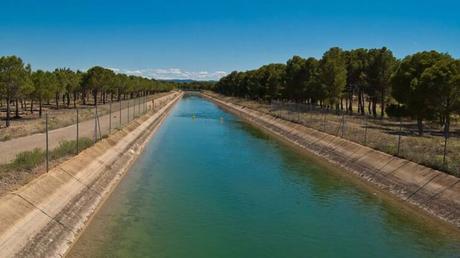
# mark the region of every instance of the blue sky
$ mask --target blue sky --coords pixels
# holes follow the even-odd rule
[[[19,55],[35,69],[53,69],[58,66],[84,70],[97,64],[124,72],[162,78],[216,79],[229,71],[253,69],[270,62],[284,62],[293,55],[320,57],[329,47],[338,46],[347,49],[363,47],[368,48],[387,46],[399,57],[418,51],[435,49],[460,58],[460,1],[444,0],[435,1],[415,0],[360,1],[356,0],[342,1],[294,1],[290,0],[276,1],[265,0],[205,1],[125,1],[69,0],[65,1],[27,0],[0,0],[0,55]]]

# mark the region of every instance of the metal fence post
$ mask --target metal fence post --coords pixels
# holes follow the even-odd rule
[[[444,143],[443,160],[443,165],[445,169],[446,167],[446,162],[447,148],[447,144],[449,136],[449,131],[447,130],[445,130],[444,135]]]
[[[401,141],[402,127],[402,122],[400,117],[399,119],[399,128],[398,139],[397,152],[397,156],[401,155],[400,154],[400,145]]]
[[[112,121],[111,123],[112,120],[112,102],[110,102],[109,105],[109,131],[108,133],[110,136],[111,130]]]
[[[310,101],[309,106],[310,117],[311,123],[313,120],[314,112],[313,105]]]
[[[323,109],[323,131],[326,132],[326,113]]]
[[[341,135],[342,139],[344,137],[345,121],[345,114],[343,110],[342,111],[342,124],[341,131]]]
[[[128,105],[127,110],[127,120],[128,124],[130,120],[130,112],[129,114],[130,110],[129,112],[130,106],[130,100],[128,100],[127,105]]]
[[[76,108],[76,117],[77,115],[76,120],[76,154],[80,153],[79,152],[79,110],[80,109]]]
[[[48,126],[48,112],[46,112],[45,117],[45,123],[46,139],[46,170],[48,173],[49,169],[49,143]]]
[[[97,107],[96,109],[96,115],[97,121],[97,125],[99,132],[99,139],[102,139],[102,135],[100,123],[99,116],[97,111]]]
[[[94,110],[94,143],[98,142],[97,141],[97,104]]]
[[[368,123],[368,119],[366,115],[365,116],[365,128],[364,141],[364,145],[368,144],[367,143],[367,137]]]

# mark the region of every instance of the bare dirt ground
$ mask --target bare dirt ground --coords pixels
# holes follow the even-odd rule
[[[48,113],[49,119],[49,129],[55,129],[71,125],[76,123],[76,110],[71,103],[70,108],[60,104],[60,109],[56,109],[54,104],[46,105],[43,106],[43,114],[40,119],[37,105],[34,106],[34,113],[29,112],[30,104],[28,102],[29,108],[22,110],[20,107],[20,119],[15,119],[13,113],[15,106],[11,107],[11,115],[13,116],[9,127],[5,127],[5,103],[0,109],[1,110],[0,117],[0,141],[7,141],[16,138],[38,133],[44,132],[45,128],[45,113]],[[86,105],[78,105],[79,111],[79,117],[80,121],[85,121],[94,117],[94,105],[90,103]],[[128,103],[132,109],[133,105],[138,105],[139,101],[143,101],[143,98],[135,98],[137,99],[121,100],[121,105],[122,109],[128,108]],[[110,103],[98,104],[98,111],[99,115],[103,115],[109,113],[110,107]],[[160,93],[146,97],[146,101],[163,96],[168,93]],[[114,112],[118,110],[120,106],[120,102],[114,101],[112,104],[112,111]]]
[[[114,133],[106,140],[101,141],[73,159],[63,163],[14,193],[3,196],[1,201],[0,246],[0,257],[64,257],[66,251],[76,239],[98,207],[106,198],[122,178],[130,166],[141,152],[143,147],[153,135],[158,128],[172,106],[182,95],[176,93],[164,99],[164,105],[145,115],[141,116],[123,130]]]
[[[35,148],[45,148],[45,134],[39,133],[6,141],[0,142],[0,165],[8,163],[15,158],[18,153],[31,150]],[[22,169],[19,171],[0,171],[0,196],[6,193],[13,191],[26,184],[38,176],[46,172],[45,162],[30,170]],[[69,126],[53,130],[49,132],[49,146],[50,150],[58,146],[61,141],[66,140],[76,140],[76,125]],[[145,110],[149,110],[154,112],[160,109],[167,102],[161,98],[168,94],[156,94],[145,104]],[[79,124],[80,133],[79,135],[80,139],[84,137],[90,138],[94,137],[94,119],[92,118]],[[119,108],[112,113],[112,133],[120,127],[119,123],[120,119],[119,105],[117,103],[112,105],[112,108],[116,107]],[[100,117],[99,120],[102,134],[108,134],[109,124],[109,114]],[[142,107],[134,109],[131,102],[129,112],[129,120],[131,121],[136,117],[142,114]],[[49,165],[50,169],[73,157],[73,155],[68,155],[51,161]],[[128,123],[128,114],[127,103],[125,103],[126,107],[124,110],[122,104],[122,127]],[[152,102],[153,98],[157,102]],[[154,103],[155,107],[151,106]]]
[[[46,149],[46,139],[44,131],[45,118],[39,119],[16,121],[8,128],[4,128],[0,129],[0,139],[6,135],[12,135],[16,136],[8,140],[0,141],[0,164],[4,164],[9,162],[15,158],[18,153],[36,148]],[[63,140],[76,140],[76,111],[69,109],[67,110],[62,110],[49,113],[49,149],[52,149],[59,145]],[[94,138],[94,113],[93,108],[79,110],[79,138],[85,137],[90,138]],[[129,120],[131,120],[136,116],[140,115],[144,108],[150,108],[152,104],[152,99],[156,99],[166,95],[167,93],[152,95],[145,104],[145,107],[140,99],[129,100]],[[97,133],[103,135],[107,134],[109,130],[110,115],[108,115],[109,108],[109,104],[98,106],[99,121],[100,129]],[[111,128],[113,130],[120,126],[120,102],[112,103]],[[128,101],[121,101],[121,121],[122,125],[127,123],[128,119]],[[28,135],[21,137],[19,135]]]

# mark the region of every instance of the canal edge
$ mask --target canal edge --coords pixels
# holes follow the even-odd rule
[[[393,156],[365,146],[288,121],[245,107],[220,99],[216,96],[205,93],[201,95],[219,106],[240,117],[248,122],[289,143],[344,170],[369,186],[388,194],[402,203],[424,211],[428,215],[443,221],[459,230],[460,226],[460,183],[460,179],[440,171],[429,168],[410,161]]]
[[[163,97],[163,101],[168,102],[159,111],[142,116],[131,122],[130,124],[71,159],[61,164],[17,190],[0,198],[0,257],[51,257],[64,256],[81,234],[99,208],[110,195],[141,153],[146,144],[154,135],[172,108],[183,96],[183,92],[174,92]]]

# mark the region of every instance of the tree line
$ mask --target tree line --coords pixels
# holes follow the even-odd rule
[[[355,113],[363,115],[369,114],[375,117],[383,118],[385,114],[392,117],[405,117],[415,119],[417,123],[419,134],[423,134],[423,121],[437,121],[448,134],[452,118],[456,114],[460,114],[460,62],[448,54],[435,51],[422,51],[398,60],[388,48],[343,50],[337,46],[325,52],[320,60],[313,57],[305,58],[295,56],[288,60],[286,64],[273,64],[265,65],[257,69],[243,72],[235,71],[224,77],[216,84],[215,90],[225,95],[265,101],[278,100],[309,104],[323,108],[346,112],[350,114]],[[355,111],[352,106],[358,106]]]
[[[30,64],[25,64],[22,59],[16,56],[4,56],[0,58],[0,100],[2,104],[5,100],[6,110],[6,126],[10,126],[11,114],[11,105],[15,106],[14,117],[19,118],[19,105],[24,110],[34,113],[34,105],[38,105],[38,111],[40,118],[42,115],[42,108],[44,104],[53,105],[58,109],[63,106],[69,108],[76,107],[78,102],[85,105],[91,100],[93,105],[110,101],[143,96],[157,92],[167,91],[177,86],[173,83],[144,78],[137,76],[130,76],[123,74],[116,74],[112,70],[97,66],[91,68],[85,72],[72,70],[67,68],[58,68],[53,71],[47,71],[39,70],[33,71]]]

